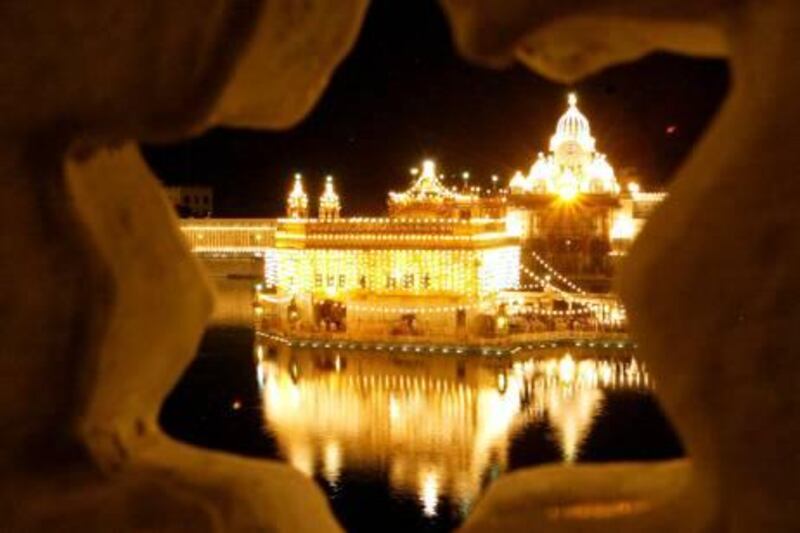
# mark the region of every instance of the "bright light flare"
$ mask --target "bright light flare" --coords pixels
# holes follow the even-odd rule
[[[565,182],[559,186],[557,193],[560,200],[564,202],[570,202],[574,201],[577,197],[579,193],[577,183]]]
[[[631,240],[635,237],[636,229],[634,220],[628,215],[621,214],[616,217],[612,225],[610,232],[610,236],[612,240]]]

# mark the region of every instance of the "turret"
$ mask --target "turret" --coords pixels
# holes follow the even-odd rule
[[[333,183],[333,179],[330,175],[326,177],[325,188],[323,193],[319,199],[319,219],[323,221],[330,221],[338,219],[340,215],[341,206],[339,197],[334,190]]]
[[[299,173],[296,174],[293,188],[288,197],[287,204],[287,215],[289,218],[304,219],[308,218],[308,198],[303,188],[302,181],[302,177]]]
[[[524,175],[520,171],[516,171],[509,183],[509,188],[512,194],[521,194],[526,192],[530,192],[530,188],[529,184]]]

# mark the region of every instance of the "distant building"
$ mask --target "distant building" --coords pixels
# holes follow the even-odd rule
[[[641,192],[638,183],[629,178],[622,186],[605,155],[597,151],[588,120],[577,107],[577,97],[570,93],[567,110],[558,121],[555,133],[550,140],[548,155],[541,152],[527,175],[517,172],[509,181],[508,216],[509,226],[521,234],[523,245],[523,264],[535,269],[538,263],[546,263],[587,290],[598,292],[609,290],[611,277],[619,260],[625,253],[654,207],[664,199],[665,193]]]
[[[625,321],[624,310],[609,291],[613,272],[654,208],[666,197],[664,192],[641,192],[633,170],[620,172],[621,180],[604,155],[596,150],[588,119],[578,110],[576,96],[570,95],[568,109],[558,122],[547,155],[541,153],[528,174],[515,173],[506,189],[497,189],[495,177],[490,195],[467,185],[467,172],[462,187],[447,186],[431,160],[411,172],[415,179],[404,192],[389,192],[385,217],[343,217],[341,200],[329,175],[317,200],[312,202],[298,173],[286,197],[286,217],[278,219],[213,219],[181,222],[193,251],[209,258],[263,257],[264,283],[259,284],[257,314],[264,329],[305,334],[345,333],[385,339],[395,336],[440,335],[450,338],[483,337],[564,329],[587,331],[606,327],[617,328]],[[211,212],[210,188],[173,188],[174,202],[197,217]]]
[[[170,200],[180,217],[208,217],[212,215],[213,209],[213,188],[206,186],[171,186],[167,188],[167,193]]]

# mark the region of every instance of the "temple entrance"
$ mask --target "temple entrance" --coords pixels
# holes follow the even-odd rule
[[[328,299],[320,301],[314,303],[314,322],[320,332],[342,332],[346,331],[346,313],[347,309],[344,303],[333,300]]]

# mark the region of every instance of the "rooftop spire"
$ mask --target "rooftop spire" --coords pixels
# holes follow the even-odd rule
[[[339,218],[341,206],[339,197],[334,190],[333,183],[333,177],[329,174],[326,178],[324,191],[319,200],[319,217],[323,220],[333,220]]]
[[[577,105],[577,96],[575,92],[570,92],[568,95],[568,102],[569,106],[574,107]]]
[[[301,174],[297,173],[294,176],[294,185],[289,195],[287,203],[287,213],[290,218],[307,218],[308,214],[308,198],[303,188]]]

